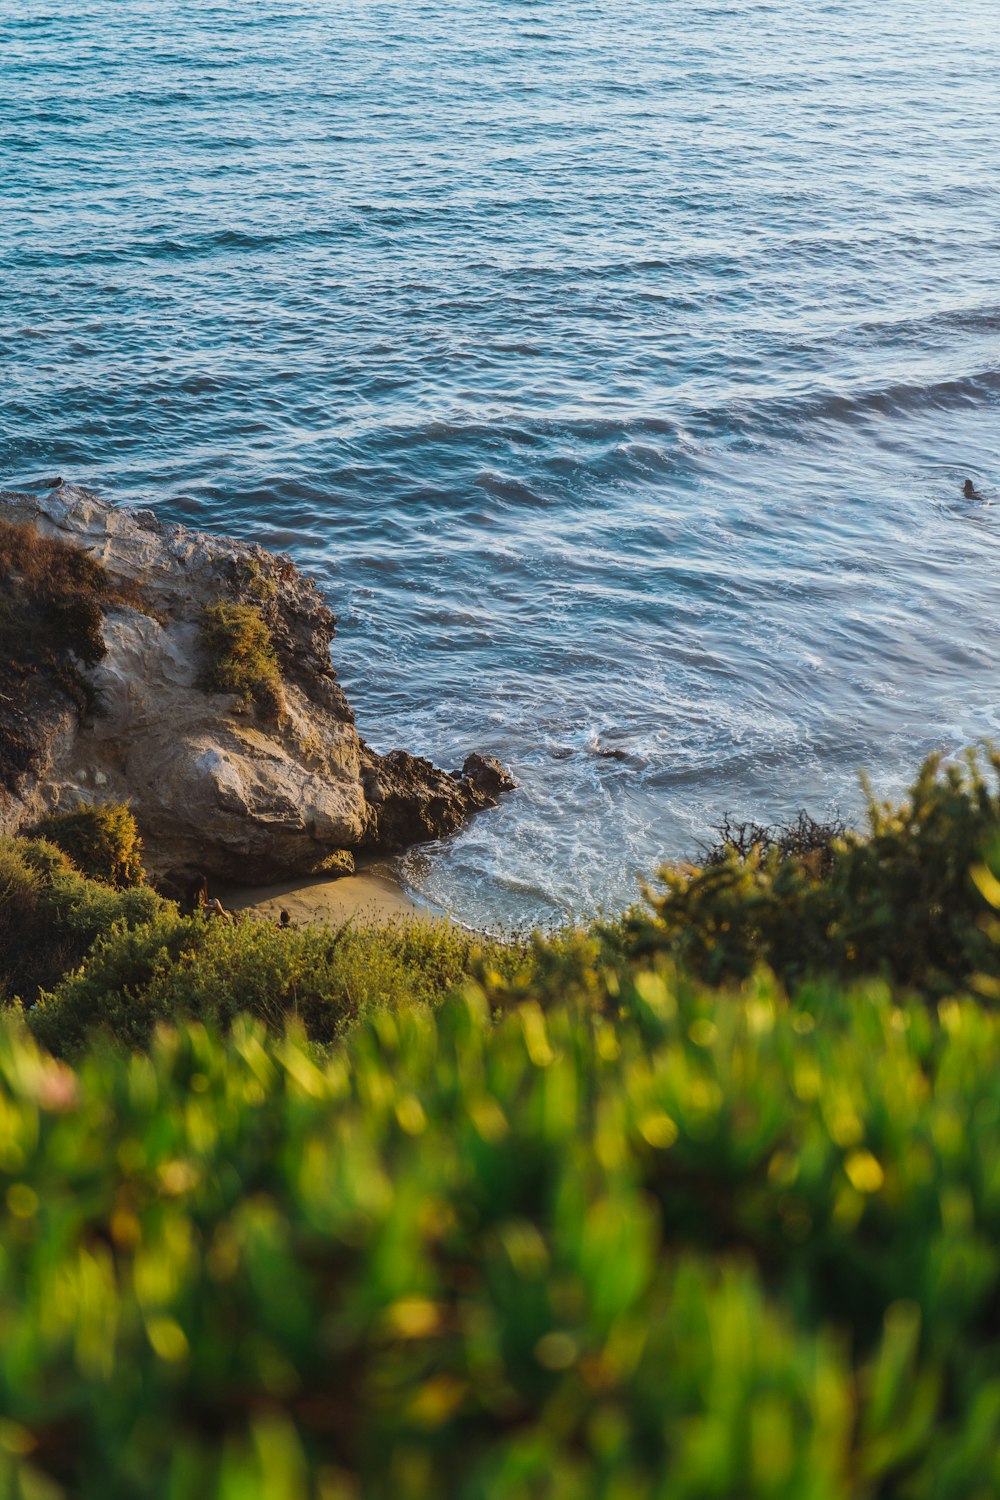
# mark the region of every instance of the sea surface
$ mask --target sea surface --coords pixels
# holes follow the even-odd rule
[[[1000,38],[996,0],[731,0],[0,0],[0,483],[24,486],[57,474],[172,518],[284,548],[319,577],[340,619],[334,659],[365,735],[381,750],[403,745],[453,767],[474,747],[512,764],[521,789],[450,842],[411,853],[400,867],[418,893],[468,920],[542,921],[625,905],[663,858],[692,855],[722,816],[859,815],[861,767],[883,795],[903,788],[923,754],[1000,734]],[[961,498],[969,476],[982,500]]]

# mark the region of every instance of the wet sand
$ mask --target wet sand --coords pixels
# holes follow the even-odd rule
[[[431,919],[433,913],[416,903],[389,873],[375,866],[354,875],[331,879],[322,876],[257,887],[229,887],[217,893],[227,909],[277,923],[281,909],[287,910],[294,924],[325,923],[338,926],[348,920],[367,925],[377,925],[406,920]]]

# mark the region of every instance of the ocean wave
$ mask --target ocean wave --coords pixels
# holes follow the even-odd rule
[[[303,227],[271,231],[231,229],[214,230],[183,237],[169,235],[137,237],[115,243],[104,240],[96,244],[75,244],[70,248],[48,247],[32,250],[27,262],[36,267],[67,265],[108,265],[138,261],[182,261],[215,257],[221,252],[239,253],[288,249],[300,246],[338,244],[361,232],[355,220],[346,219],[335,227]]]
[[[718,0],[685,9],[604,0],[582,13],[570,0],[499,6],[484,0],[425,0],[407,7],[240,3],[146,6],[130,31],[115,0],[10,19],[0,111],[5,160],[0,466],[15,487],[59,473],[170,517],[286,547],[322,582],[341,621],[336,662],[366,734],[456,764],[475,746],[512,761],[523,788],[501,811],[437,850],[417,882],[472,916],[551,910],[547,890],[577,909],[634,895],[633,873],[686,848],[732,807],[765,819],[856,797],[855,770],[869,764],[891,791],[925,750],[995,729],[998,691],[990,648],[1000,607],[1000,338],[995,229],[1000,203],[991,120],[1000,65],[1000,31],[977,24],[986,1],[914,27],[912,0],[812,8],[796,0]],[[985,504],[965,501],[963,478],[972,476]]]
[[[1000,368],[987,367],[971,374],[921,382],[895,381],[881,385],[842,390],[822,389],[811,384],[800,392],[761,398],[738,396],[721,405],[697,409],[690,415],[699,428],[717,433],[774,434],[807,442],[813,441],[816,429],[825,424],[858,425],[876,418],[901,418],[928,411],[948,412],[960,408],[973,408],[994,403],[1000,394]]]

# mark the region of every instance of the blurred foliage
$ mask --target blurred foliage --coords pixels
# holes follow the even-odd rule
[[[244,702],[256,704],[267,717],[280,718],[285,710],[284,692],[279,665],[270,631],[259,609],[255,605],[220,602],[205,607],[202,615],[199,644],[203,660],[199,683],[204,691],[237,694]]]
[[[1000,995],[1000,951],[993,939],[992,909],[975,883],[974,869],[1000,838],[1000,755],[991,750],[943,768],[939,756],[927,759],[902,806],[869,799],[867,832],[844,834],[824,847],[800,852],[774,841],[763,848],[751,839],[742,853],[735,846],[697,872],[664,869],[661,889],[649,893],[649,906],[632,911],[622,929],[606,928],[607,942],[634,957],[671,956],[696,975],[712,983],[744,979],[758,962],[766,962],[789,987],[817,974],[845,981],[876,974],[936,997],[973,985],[985,985],[991,994]]]
[[[145,1048],[157,1023],[195,1017],[225,1030],[240,1013],[254,1016],[280,1035],[290,1020],[298,1018],[311,1041],[331,1043],[349,1023],[372,1008],[437,1002],[477,971],[489,972],[495,980],[516,970],[522,949],[440,922],[408,922],[380,927],[352,926],[281,929],[263,921],[233,923],[208,915],[183,916],[166,902],[151,921],[129,927],[119,924],[98,938],[85,964],[40,999],[27,1016],[33,1032],[57,1055],[70,1056],[79,1051],[95,1031],[103,1030],[123,1046]]]
[[[41,820],[33,832],[39,837],[54,843],[68,855],[79,870],[87,876],[118,888],[142,884],[146,878],[142,863],[142,843],[134,816],[127,805],[119,803],[85,804],[70,812],[54,813]]]
[[[758,974],[737,993],[709,993],[659,967],[591,1004],[519,1001],[496,1023],[475,986],[443,1007],[374,1012],[330,1056],[242,1021],[224,1043],[198,1025],[160,1034],[148,1055],[92,1051],[76,1071],[44,1054],[13,1024],[0,1029],[0,1495],[135,1499],[521,1500],[552,1495],[571,1500],[985,1500],[1000,1490],[1000,1020],[974,1001],[904,1002],[878,982],[850,993],[820,986],[789,1003],[771,978]]]
[[[173,907],[145,886],[119,890],[86,877],[75,868],[65,851],[42,839],[0,838],[0,1000],[32,1003],[40,990],[54,985],[80,964],[98,936],[109,933],[117,923],[123,931]]]

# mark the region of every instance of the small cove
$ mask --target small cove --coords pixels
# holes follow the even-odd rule
[[[861,767],[884,793],[899,791],[923,754],[1000,733],[996,648],[1000,603],[1000,175],[996,172],[998,37],[992,5],[962,0],[941,20],[910,0],[872,7],[736,0],[732,5],[586,4],[391,3],[370,8],[303,0],[248,10],[234,0],[120,7],[103,0],[37,15],[0,0],[4,61],[0,481],[22,487],[57,473],[173,519],[284,548],[319,579],[340,619],[334,660],[363,732],[380,751],[403,744],[451,768],[480,748],[512,764],[521,788],[452,841],[406,855],[397,872],[422,899],[474,923],[544,921],[625,905],[660,858],[690,855],[723,816],[859,815]]]

